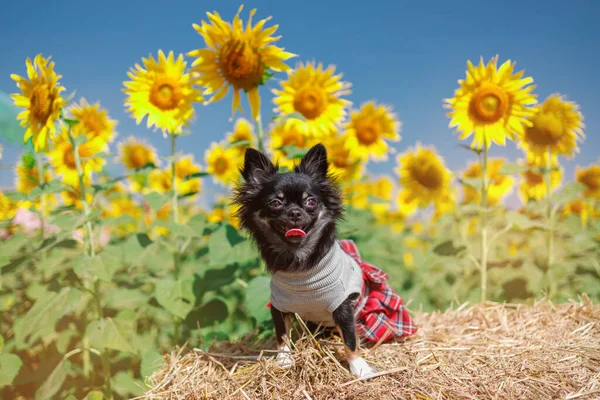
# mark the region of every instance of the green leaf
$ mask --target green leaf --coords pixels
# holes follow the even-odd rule
[[[514,175],[521,174],[527,171],[529,167],[514,163],[504,163],[498,173],[500,174],[509,175]]]
[[[75,260],[73,268],[74,271],[80,279],[85,280],[93,281],[96,279],[106,282],[111,282],[113,276],[120,265],[118,261],[114,255],[110,253],[103,253],[93,256],[84,255]]]
[[[119,330],[112,318],[106,318],[93,321],[86,327],[86,334],[88,337],[90,342],[90,346],[100,350],[106,348],[126,352],[130,352],[134,353],[135,349],[125,339],[123,334]]]
[[[111,218],[103,219],[102,222],[107,225],[114,226],[120,226],[134,224],[136,223],[136,221],[131,215],[123,214],[118,217],[114,218]]]
[[[68,190],[68,187],[64,185],[57,179],[51,181],[35,187],[28,195],[28,200],[33,201],[40,197],[43,194],[47,194],[45,195],[51,194],[65,190]]]
[[[22,254],[22,248],[31,243],[31,239],[29,236],[22,234],[17,234],[7,240],[2,242],[2,246],[0,246],[0,258],[5,259],[11,260]]]
[[[257,276],[250,281],[246,290],[245,299],[246,308],[251,316],[256,320],[259,325],[271,319],[270,309],[266,306],[270,298],[270,279],[266,276]]]
[[[298,112],[291,112],[293,113],[284,114],[280,116],[276,116],[274,120],[277,122],[275,123],[281,124],[286,122],[291,119],[294,119],[299,120],[306,123],[306,119],[303,114],[302,114]]]
[[[453,240],[449,239],[437,245],[433,248],[433,252],[441,256],[455,256],[463,252],[467,248],[464,246],[455,246]]]
[[[94,390],[88,393],[84,399],[85,400],[103,400],[104,398],[103,392]]]
[[[174,315],[183,319],[187,316],[194,306],[195,300],[195,296],[193,290],[193,280],[189,279],[184,279],[174,280],[171,278],[163,278],[157,282],[154,293],[154,295],[159,304],[169,312]]]
[[[150,377],[153,373],[161,368],[165,363],[165,361],[161,354],[155,351],[150,351],[143,354],[141,358],[140,373],[143,379]]]
[[[37,391],[35,397],[35,398],[40,400],[44,400],[53,398],[55,394],[59,391],[67,377],[67,370],[70,369],[70,361],[62,359]]]
[[[122,287],[114,287],[108,289],[105,294],[104,298],[106,302],[105,306],[116,310],[129,309],[134,309],[145,303],[147,303],[149,299],[148,295],[139,289],[130,289]]]
[[[186,225],[193,231],[198,235],[203,236],[206,225],[206,220],[204,215],[200,214],[196,214],[188,221]]]
[[[119,371],[112,379],[112,386],[115,392],[121,396],[125,398],[130,398],[143,395],[144,394],[143,383],[131,377],[128,373],[124,371]]]
[[[28,199],[28,195],[20,192],[14,191],[6,191],[8,192],[4,192],[4,195],[14,202],[23,201]]]
[[[572,201],[577,199],[581,192],[586,189],[586,185],[579,182],[570,182],[565,185],[560,191],[554,193],[551,197],[551,202],[554,204],[564,204]]]
[[[484,151],[481,149],[472,148],[471,146],[463,144],[459,144],[459,146],[463,148],[473,152],[478,155],[482,153]]]
[[[192,179],[205,177],[211,175],[207,172],[197,172],[185,176],[183,179],[183,181],[188,181]]]
[[[151,162],[141,167],[134,169],[134,172],[137,173],[144,172],[147,170],[157,169],[156,168],[158,167],[153,163]]]
[[[309,149],[305,149],[297,147],[292,145],[287,145],[289,146],[282,146],[277,148],[276,150],[282,151],[286,154],[287,158],[294,159],[299,159],[303,157],[307,153]]]
[[[157,193],[151,193],[144,196],[144,199],[152,209],[156,211],[158,210],[165,204],[169,201],[169,197],[168,196]]]
[[[178,224],[173,221],[167,220],[155,220],[151,227],[163,227],[169,230],[169,233],[174,236],[182,237],[186,238],[191,237],[202,237],[203,231],[196,231],[189,227],[188,225]]]
[[[1,295],[0,298],[0,311],[7,311],[11,309],[14,306],[16,301],[16,297],[14,293],[7,293],[9,294]]]
[[[525,230],[536,227],[543,227],[543,224],[532,220],[526,215],[515,211],[508,211],[505,215],[507,222],[513,224],[513,226],[519,229]]]
[[[4,348],[4,339],[2,335],[0,335],[0,354]]]
[[[251,146],[252,143],[248,140],[238,140],[227,144],[226,148],[239,147],[247,147]]]
[[[209,249],[209,266],[212,268],[224,268],[229,265],[236,264],[240,265],[248,263],[257,258],[258,254],[252,243],[241,236],[233,226],[227,224],[220,227],[211,234],[208,245]]]
[[[54,326],[58,320],[67,314],[76,310],[82,298],[83,294],[80,290],[70,287],[66,287],[57,292],[48,292],[37,300],[24,317],[22,324],[22,330],[15,327],[15,335],[21,341],[25,341],[29,336],[33,335],[30,342],[36,338],[38,332],[49,325]]]
[[[82,216],[77,214],[71,213],[65,213],[60,215],[55,216],[52,220],[52,224],[58,226],[62,232],[71,232],[83,224],[83,220]]]
[[[481,190],[481,178],[458,178],[459,182],[464,185],[472,188],[477,190]]]
[[[71,128],[79,123],[80,121],[78,120],[63,118],[63,121]]]
[[[18,373],[23,364],[21,360],[17,355],[9,353],[4,354],[0,354],[0,388],[6,386],[11,385],[14,379]]]

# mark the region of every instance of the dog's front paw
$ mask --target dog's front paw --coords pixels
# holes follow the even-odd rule
[[[277,350],[284,351],[286,352],[281,352],[277,354],[276,359],[276,364],[280,367],[285,368],[290,367],[294,365],[294,360],[289,348],[290,347],[284,346],[280,348]]]
[[[350,370],[353,375],[358,378],[364,378],[376,373],[377,373],[377,370],[370,366],[362,357],[358,357],[353,359],[349,361]]]

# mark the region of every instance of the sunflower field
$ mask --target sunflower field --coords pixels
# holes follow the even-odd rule
[[[269,278],[254,246],[240,230],[228,196],[208,208],[197,206],[207,179],[230,191],[238,180],[246,147],[260,148],[278,162],[282,171],[290,170],[313,144],[323,143],[328,150],[331,172],[336,175],[345,195],[346,217],[339,227],[339,236],[355,240],[364,258],[388,271],[391,283],[409,303],[410,309],[437,310],[459,303],[488,300],[517,302],[541,296],[560,302],[583,293],[600,301],[600,164],[578,167],[575,177],[562,176],[561,159],[574,158],[584,137],[583,117],[577,104],[562,93],[538,100],[532,79],[510,61],[500,61],[497,56],[476,65],[469,62],[456,90],[441,101],[471,163],[465,171],[450,171],[434,148],[421,143],[406,147],[395,159],[397,166],[389,176],[372,177],[365,174],[366,164],[392,158],[394,142],[400,141],[402,124],[391,106],[352,98],[351,85],[334,66],[306,61],[276,45],[281,39],[268,17],[253,24],[254,9],[244,22],[241,8],[230,22],[214,11],[193,28],[206,45],[183,55],[159,50],[124,72],[124,107],[137,123],[162,132],[171,156],[159,157],[155,148],[136,136],[117,139],[116,122],[101,105],[70,95],[74,89],[61,86],[60,66],[41,53],[25,60],[24,69],[11,75],[17,86],[10,98],[22,135],[19,140],[30,145],[14,169],[15,187],[0,191],[0,393],[2,398],[71,399],[131,398],[144,392],[144,380],[163,364],[163,354],[180,345],[206,348],[215,340],[233,341],[248,335],[263,339],[272,333],[269,309]],[[177,146],[179,136],[189,134],[197,109],[222,100],[232,91],[232,130],[212,144],[201,161]],[[522,149],[522,160],[488,157],[490,147],[508,144]],[[515,189],[523,201],[520,209],[507,208],[502,201]],[[269,101],[275,106],[276,118],[263,122],[261,112]],[[118,163],[123,175],[109,175],[106,166]],[[275,87],[269,95],[265,83]]]

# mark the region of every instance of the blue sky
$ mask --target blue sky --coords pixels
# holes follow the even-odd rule
[[[598,75],[600,32],[597,16],[600,11],[600,3],[593,0],[567,1],[507,1],[499,2],[467,1],[395,1],[361,2],[306,0],[302,2],[253,1],[245,3],[244,20],[250,8],[257,8],[256,20],[271,15],[283,38],[277,44],[300,56],[292,62],[314,60],[334,65],[354,87],[350,99],[356,105],[371,99],[391,105],[402,121],[402,140],[392,146],[400,153],[418,141],[435,146],[452,170],[463,169],[472,154],[458,147],[457,135],[449,129],[441,99],[452,96],[458,80],[464,77],[467,59],[477,62],[482,55],[486,61],[497,53],[502,61],[510,59],[534,78],[540,100],[555,92],[562,93],[580,104],[585,117],[586,138],[575,160],[563,161],[566,179],[573,179],[574,165],[585,165],[598,160],[600,145],[600,112],[600,79]],[[146,138],[165,156],[169,150],[168,141],[160,134],[135,123],[124,111],[122,85],[129,67],[159,49],[181,53],[204,46],[204,42],[191,26],[206,18],[205,12],[216,10],[228,21],[233,17],[240,3],[227,0],[211,1],[169,1],[109,0],[90,2],[63,0],[54,2],[33,0],[26,3],[6,2],[2,7],[3,20],[0,29],[0,91],[11,93],[17,91],[9,73],[25,74],[25,58],[41,53],[52,56],[68,92],[77,89],[77,100],[82,96],[91,102],[99,101],[118,122],[119,140],[131,134]],[[230,119],[231,99],[230,95],[220,102],[206,107],[199,105],[191,135],[180,139],[178,147],[204,164],[204,152],[211,142],[222,138],[234,126]],[[512,142],[505,148],[493,147],[491,154],[515,160],[522,155]],[[395,156],[387,162],[368,165],[373,174],[393,174]],[[270,91],[263,90],[263,120],[270,120],[273,106]],[[6,145],[2,165],[14,163],[22,149]],[[0,187],[11,187],[13,182],[13,171],[1,168]],[[277,87],[277,81],[270,81],[268,88]]]

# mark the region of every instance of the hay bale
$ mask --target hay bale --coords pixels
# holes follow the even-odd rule
[[[600,308],[585,296],[578,301],[555,305],[545,299],[532,305],[488,303],[441,312],[417,314],[418,333],[406,342],[387,344],[364,350],[365,358],[383,374],[370,381],[355,380],[349,373],[341,351],[341,341],[328,339],[317,340],[306,334],[295,342],[295,367],[281,370],[273,361],[273,343],[253,344],[250,340],[235,344],[221,344],[207,352],[197,350],[173,352],[167,359],[165,367],[150,378],[151,389],[141,398],[149,399],[394,399],[600,399]]]

